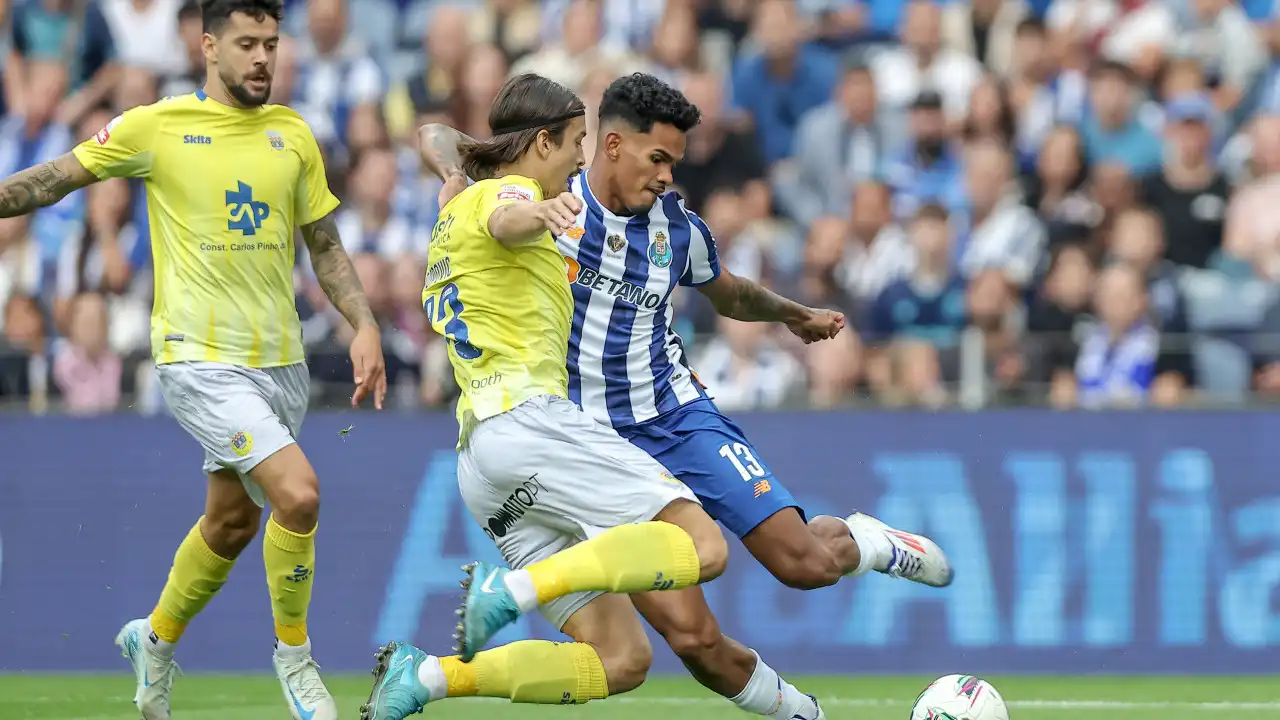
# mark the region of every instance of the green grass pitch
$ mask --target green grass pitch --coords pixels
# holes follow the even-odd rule
[[[1280,683],[1265,677],[988,677],[1008,700],[1013,720],[1200,720],[1207,718],[1258,720],[1280,717]],[[454,720],[544,720],[576,718],[606,720],[739,720],[749,717],[685,678],[655,677],[636,692],[577,708],[517,706],[498,700],[452,700],[429,706],[424,715]],[[135,720],[138,716],[132,704],[132,678],[127,675],[64,675],[0,674],[0,717],[4,720]],[[289,720],[276,679],[268,676],[193,675],[178,679],[174,697],[174,720]],[[830,720],[906,720],[911,701],[931,678],[921,677],[793,677],[799,687],[818,696]],[[338,697],[343,717],[353,720],[370,687],[370,676],[330,675],[326,682]]]

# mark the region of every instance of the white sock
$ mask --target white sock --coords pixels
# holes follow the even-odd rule
[[[740,694],[730,699],[732,703],[744,711],[763,716],[790,719],[813,706],[813,700],[784,680],[752,649],[752,653],[756,658],[756,665],[747,685]]]
[[[168,658],[173,656],[176,644],[160,639],[152,628],[148,617],[144,630],[144,636],[155,654]]]
[[[538,606],[537,593],[530,574],[525,570],[513,570],[505,576],[504,583],[512,595],[522,613],[529,613]]]
[[[892,547],[888,538],[881,531],[868,531],[867,529],[849,525],[849,531],[860,551],[860,561],[858,566],[850,576],[858,576],[873,570],[881,571],[887,569],[892,553]]]
[[[420,684],[427,688],[429,695],[433,700],[445,697],[447,693],[447,679],[438,658],[434,656],[429,656],[418,665],[417,672],[417,678]]]

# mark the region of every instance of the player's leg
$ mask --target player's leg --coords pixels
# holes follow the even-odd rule
[[[629,599],[623,595],[594,595],[560,627],[576,642],[521,641],[482,651],[467,663],[457,656],[435,657],[409,644],[391,642],[379,650],[374,689],[360,713],[361,720],[401,720],[421,710],[427,704],[448,698],[465,697],[507,698],[516,703],[552,705],[580,704],[633,690],[643,682],[650,666],[652,649]]]
[[[554,555],[514,571],[484,563],[468,566],[467,593],[458,644],[464,659],[483,646],[494,633],[531,609],[572,593],[591,591],[622,593],[677,589],[709,580],[723,572],[728,550],[719,528],[698,505],[692,493],[652,459],[608,429],[597,424],[572,403],[558,398],[534,400],[478,426],[460,457],[460,473],[470,463],[498,492],[479,498],[464,497],[473,513],[495,536],[527,514],[544,516],[545,520],[588,539]],[[542,489],[534,499],[528,485]],[[529,497],[527,508],[520,493]]]
[[[189,623],[208,603],[224,583],[237,557],[252,539],[258,528],[261,510],[248,496],[238,476],[232,472],[221,470],[209,473],[205,512],[179,546],[159,600],[149,617],[131,621],[118,634],[117,643],[134,667],[137,684],[135,699],[145,719],[169,718],[169,696],[177,669],[174,659],[175,646]]]
[[[296,442],[306,411],[310,387],[307,366],[299,364],[249,372],[269,403],[274,420],[260,423],[241,464],[250,492],[260,489],[271,508],[263,540],[263,557],[277,640],[272,660],[286,701],[294,720],[327,720],[337,717],[336,703],[320,678],[312,653],[306,620],[312,594],[316,558],[315,541],[319,510],[319,484],[316,472]]]
[[[846,521],[822,515],[807,523],[797,502],[772,472],[742,431],[708,400],[687,406],[659,420],[624,430],[624,436],[671,470],[697,494],[707,511],[740,538],[756,559],[784,584],[801,590],[830,586],[846,575],[856,575],[872,570],[899,575],[931,585],[947,585],[952,574],[944,554],[929,539],[895,531],[867,516],[856,513]]]
[[[802,692],[784,680],[753,651],[723,634],[700,588],[688,588],[680,591],[632,595],[632,600],[647,622],[659,632],[695,678],[707,688],[727,698],[740,709],[753,714],[787,720],[819,720],[825,717],[815,698]]]

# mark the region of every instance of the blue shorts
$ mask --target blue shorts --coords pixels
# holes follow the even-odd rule
[[[700,399],[649,421],[616,429],[618,433],[657,460],[695,493],[711,516],[741,539],[774,513],[793,507],[803,513],[793,496],[773,475],[739,427],[721,413],[710,399]]]

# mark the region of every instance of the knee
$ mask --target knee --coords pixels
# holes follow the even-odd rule
[[[272,511],[279,523],[287,528],[296,532],[308,532],[317,525],[319,510],[319,493],[318,480],[313,473],[308,473],[283,484],[272,499]]]
[[[627,643],[621,647],[597,647],[605,673],[609,694],[614,695],[624,693],[638,688],[645,680],[652,663],[652,647],[647,638],[642,635],[636,641]]]
[[[207,512],[201,522],[201,534],[209,548],[222,557],[229,559],[235,559],[253,539],[260,525],[261,509],[249,501],[247,507],[221,508],[212,512]]]
[[[692,535],[699,560],[700,570],[700,582],[707,582],[716,578],[723,574],[727,568],[728,556],[728,546],[722,533],[712,520],[708,522],[709,529]]]

